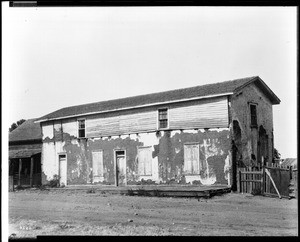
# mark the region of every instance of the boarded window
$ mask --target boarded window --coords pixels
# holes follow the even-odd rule
[[[256,105],[254,104],[250,104],[251,121],[251,126],[257,126],[257,114]]]
[[[200,168],[199,149],[199,144],[185,144],[184,147],[184,173],[187,174],[200,174]]]
[[[98,182],[102,181],[103,175],[103,151],[94,151],[96,152],[92,152],[92,157],[93,175],[93,182]]]
[[[166,108],[164,109],[159,109],[158,112],[159,125],[159,129],[164,128],[168,128],[168,109]]]
[[[85,137],[85,120],[78,120],[78,137],[82,138]]]
[[[139,147],[138,150],[138,169],[139,175],[152,175],[152,148],[150,147]]]

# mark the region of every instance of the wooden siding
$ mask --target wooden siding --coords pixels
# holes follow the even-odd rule
[[[189,106],[183,104],[179,104],[173,108],[169,108],[169,125],[170,129],[175,129],[198,128],[221,128],[228,127],[228,109],[227,96],[206,100],[192,102]]]
[[[134,113],[125,112],[116,114],[112,116],[106,115],[102,115],[101,117],[97,118],[90,119],[86,118],[86,136],[89,137],[104,136],[125,134],[143,132],[156,130],[157,126],[157,111],[152,109],[153,110],[142,111],[144,112],[138,111]]]
[[[228,127],[228,109],[227,96],[223,97],[220,97],[203,100],[199,100],[181,103],[173,104],[163,107],[168,109],[169,117],[168,115],[169,127],[171,129],[182,129],[205,128],[221,128]],[[86,118],[86,137],[90,137],[109,136],[145,132],[149,132],[157,130],[158,118],[158,109],[162,107],[155,107],[118,112],[88,116]]]

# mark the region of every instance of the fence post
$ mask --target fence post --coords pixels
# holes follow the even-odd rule
[[[239,192],[242,193],[242,187],[241,174],[241,170],[239,170]]]
[[[262,175],[261,180],[261,194],[264,195],[265,191],[265,170],[264,163],[262,164],[262,168],[261,173],[262,171],[261,177]]]

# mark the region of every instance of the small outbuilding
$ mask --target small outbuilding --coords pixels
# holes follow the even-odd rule
[[[41,128],[39,123],[34,123],[35,119],[29,119],[22,124],[13,131],[9,133],[9,176],[13,178],[13,185],[30,186],[34,186],[41,185],[41,162],[42,140],[42,135]]]

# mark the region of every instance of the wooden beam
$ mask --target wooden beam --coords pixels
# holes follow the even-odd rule
[[[278,190],[274,181],[271,176],[270,172],[266,169],[265,171],[268,176],[269,176],[272,183],[280,199],[281,199],[281,196]]]
[[[23,159],[19,158],[19,164],[18,179],[18,184],[20,187],[21,183],[21,176],[22,164],[22,160]]]
[[[34,159],[32,156],[31,158],[30,173],[30,187],[34,186],[33,185],[33,173]]]

